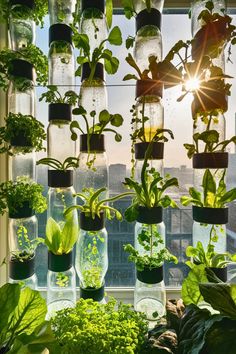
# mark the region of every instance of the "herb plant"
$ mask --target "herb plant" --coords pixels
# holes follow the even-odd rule
[[[12,147],[11,143],[12,139],[17,138],[23,136],[26,140],[32,146],[26,146],[20,147],[20,152],[25,154],[30,152],[34,149],[37,152],[45,149],[43,146],[43,142],[46,138],[46,133],[45,133],[43,124],[30,115],[22,115],[21,113],[15,114],[10,112],[5,119],[5,126],[0,127],[0,153],[8,152],[10,156],[13,154]]]
[[[80,65],[76,72],[76,75],[79,76],[81,75],[81,65],[88,62],[91,70],[90,75],[87,82],[91,83],[94,78],[95,71],[97,63],[102,62],[100,61],[104,59],[105,69],[108,74],[114,74],[117,72],[119,65],[119,60],[115,57],[114,57],[112,53],[109,49],[105,49],[106,42],[110,43],[109,44],[118,46],[122,44],[122,39],[121,32],[118,26],[115,26],[110,32],[107,38],[102,41],[98,48],[96,48],[92,54],[90,50],[89,37],[85,34],[80,34],[76,29],[74,32],[73,39],[75,47],[81,50],[81,54],[77,59],[78,64]]]
[[[21,177],[17,177],[16,181],[8,181],[0,184],[0,213],[3,214],[7,211],[11,213],[17,212],[22,207],[24,202],[28,202],[30,207],[37,213],[43,213],[47,207],[46,198],[42,195],[43,187],[35,182],[24,176],[19,176]]]
[[[23,78],[17,77],[12,77],[10,74],[11,64],[12,60],[21,59],[27,61],[33,65],[35,69],[37,77],[37,81],[38,85],[43,85],[43,86],[47,84],[48,76],[48,62],[47,58],[39,48],[32,44],[27,47],[23,48],[19,51],[14,51],[10,49],[3,49],[0,53],[0,86],[3,90],[7,90],[8,86],[8,81],[11,80],[13,81],[18,90],[23,91],[27,90],[29,87],[29,80]]]
[[[78,102],[79,98],[79,96],[73,91],[66,91],[63,97],[60,92],[58,90],[57,86],[53,85],[49,85],[47,86],[48,90],[47,92],[43,93],[39,99],[39,101],[41,101],[45,100],[46,103],[52,103],[56,104],[59,103],[68,104],[73,106],[74,105]]]
[[[124,10],[126,18],[131,19],[133,17],[137,15],[137,14],[135,10],[134,3],[136,1],[130,0],[122,0],[121,2],[124,8]],[[151,11],[152,4],[152,0],[140,0],[145,4],[147,11]]]
[[[77,158],[73,157],[67,157],[63,163],[56,159],[52,158],[43,158],[41,159],[36,162],[36,165],[43,164],[41,165],[46,165],[56,170],[65,172],[69,169],[73,168],[74,169],[78,168],[79,164],[79,160]]]
[[[61,347],[64,354],[95,354],[121,354],[132,354],[139,353],[144,343],[147,330],[147,323],[143,314],[139,313],[133,311],[130,305],[121,304],[117,304],[114,299],[110,299],[108,303],[104,305],[89,299],[88,300],[80,299],[77,303],[75,308],[61,310],[57,312],[56,316],[52,320],[52,325],[54,334]],[[90,337],[88,346],[88,332]]]

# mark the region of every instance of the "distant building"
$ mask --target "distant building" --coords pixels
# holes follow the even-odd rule
[[[126,175],[126,165],[122,164],[111,164],[109,167],[109,189],[110,193],[119,193],[123,191],[124,189],[122,182],[124,182]]]

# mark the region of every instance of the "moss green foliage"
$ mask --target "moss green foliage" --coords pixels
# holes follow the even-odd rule
[[[21,113],[15,114],[10,112],[5,119],[5,126],[0,127],[0,153],[8,152],[11,156],[12,152],[11,140],[15,138],[20,136],[24,137],[31,146],[25,146],[20,148],[20,153],[26,153],[31,152],[33,148],[37,152],[45,149],[43,146],[43,142],[46,138],[46,134],[44,130],[44,125],[40,121],[36,120],[33,116],[29,115],[22,115]]]
[[[28,202],[30,207],[37,213],[41,213],[45,211],[47,207],[46,198],[42,195],[43,187],[35,182],[26,177],[22,176],[21,177],[17,177],[16,181],[8,181],[0,184],[0,213],[3,214],[7,211],[14,213],[22,207],[24,202]]]
[[[35,21],[37,25],[41,25],[42,28],[43,26],[43,20],[48,11],[48,1],[46,0],[35,0],[35,5],[34,9],[31,9],[26,6],[23,5],[11,6],[9,0],[0,0],[0,17],[1,21],[5,21],[8,22],[11,15],[13,18],[26,19],[27,19]]]
[[[0,53],[0,87],[5,90],[8,88],[8,81],[11,79],[19,91],[24,91],[30,88],[32,84],[27,80],[23,78],[16,77],[12,77],[9,72],[11,68],[11,61],[17,59],[21,59],[29,62],[34,66],[37,77],[36,81],[38,85],[46,85],[48,80],[48,62],[47,58],[39,48],[32,44],[27,47],[23,48],[19,51],[14,51],[10,49],[3,49]]]
[[[147,323],[143,314],[134,312],[130,305],[118,304],[118,308],[115,300],[112,299],[105,305],[89,300],[80,299],[74,309],[66,309],[58,312],[56,316],[52,319],[52,325],[55,336],[60,344],[62,352],[66,354],[129,354],[140,353],[143,344],[145,340],[145,336],[147,331]]]

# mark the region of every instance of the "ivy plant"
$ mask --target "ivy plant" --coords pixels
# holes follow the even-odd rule
[[[20,147],[20,152],[25,154],[30,152],[34,149],[36,152],[41,151],[46,149],[43,146],[43,142],[46,138],[46,134],[44,130],[44,125],[34,117],[30,115],[22,115],[21,113],[15,114],[10,112],[5,119],[5,126],[0,127],[0,153],[8,152],[9,156],[13,154],[11,142],[14,139],[23,136],[26,140],[32,146],[26,146]]]
[[[32,44],[18,51],[14,51],[10,49],[3,49],[0,53],[0,86],[3,90],[7,90],[8,86],[8,81],[11,80],[19,91],[24,91],[30,88],[29,85],[33,85],[28,80],[20,77],[14,77],[10,74],[10,70],[12,66],[11,61],[17,59],[21,59],[27,61],[33,65],[35,69],[37,77],[37,85],[46,85],[48,80],[48,62],[47,58],[39,48]]]
[[[81,52],[80,56],[77,59],[77,63],[79,64],[79,68],[77,69],[75,74],[80,77],[81,73],[81,68],[82,64],[88,63],[90,67],[91,71],[88,80],[90,84],[94,78],[97,63],[104,61],[105,69],[108,74],[114,74],[117,72],[119,65],[119,60],[112,54],[111,50],[105,48],[105,44],[108,42],[110,45],[114,45],[118,46],[122,44],[122,37],[121,32],[118,26],[115,26],[110,32],[107,38],[103,40],[99,46],[91,53],[89,41],[89,37],[85,34],[78,33],[78,31],[74,29],[73,39],[75,47],[79,49]]]
[[[75,169],[79,167],[79,159],[78,159],[74,157],[67,157],[63,163],[58,160],[54,158],[43,158],[37,161],[36,164],[36,165],[40,165],[40,164],[48,166],[55,170],[67,172],[66,171],[72,168]]]
[[[59,92],[58,87],[55,85],[48,85],[47,87],[48,91],[42,94],[40,98],[39,99],[40,102],[44,100],[45,100],[46,103],[61,104],[68,104],[73,106],[77,103],[79,99],[79,95],[78,95],[73,91],[68,91],[63,95]]]
[[[186,147],[188,158],[192,158],[194,154],[200,153],[199,142],[203,142],[205,144],[204,153],[223,152],[224,152],[227,146],[231,143],[232,143],[236,144],[236,135],[231,138],[227,140],[221,141],[219,141],[220,135],[216,130],[205,130],[204,132],[200,133],[195,133],[193,136],[193,144],[184,144],[185,149]]]

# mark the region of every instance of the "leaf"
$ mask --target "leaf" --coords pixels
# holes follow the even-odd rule
[[[78,226],[77,211],[75,210],[68,213],[65,217],[66,221],[61,233],[61,245],[62,253],[69,253],[73,248],[78,238]]]
[[[126,39],[126,49],[129,49],[133,47],[134,46],[135,38],[136,37],[130,36]]]
[[[105,68],[106,72],[111,75],[116,73],[119,67],[119,60],[115,57],[104,58]]]
[[[201,295],[199,288],[199,284],[202,283],[207,283],[208,281],[205,270],[205,265],[195,265],[190,271],[186,279],[183,281],[181,294],[185,305],[194,304],[198,305],[197,304],[201,301],[204,299]]]
[[[111,28],[112,24],[113,10],[113,1],[111,0],[106,0],[106,17],[108,28]]]
[[[132,55],[129,53],[125,60],[126,60],[126,61],[129,65],[135,69],[138,74],[139,78],[142,79],[142,73],[135,61]]]
[[[111,31],[109,34],[108,38],[107,39],[109,43],[113,45],[117,45],[117,46],[122,44],[122,36],[120,28],[117,26],[115,26]]]
[[[134,80],[132,79],[137,80],[138,80],[138,77],[136,75],[128,74],[124,76],[123,81]]]
[[[189,193],[191,197],[195,200],[198,200],[202,205],[202,198],[201,193],[197,191],[194,187],[190,187],[189,189]]]
[[[17,284],[4,284],[0,289],[0,300],[1,298],[0,305],[0,315],[1,313],[0,322],[0,333],[7,329],[9,318],[9,317],[12,313],[16,307],[18,303],[20,295],[20,286]],[[1,334],[0,337],[1,339]]]
[[[189,158],[191,159],[196,151],[195,146],[192,144],[184,144],[185,149],[187,150],[187,154],[188,158]]]
[[[61,230],[57,222],[51,217],[49,217],[47,221],[46,228],[46,234],[45,243],[49,249],[52,253],[57,254],[58,250],[60,249],[61,237]]]
[[[205,173],[204,173],[202,185],[204,190],[204,205],[206,206],[213,207],[213,205],[211,197],[213,194],[213,198],[215,196],[216,192],[216,183],[214,179],[212,174],[209,169],[206,169]]]
[[[124,214],[125,218],[128,222],[131,222],[136,221],[138,214],[137,205],[133,205],[135,204],[132,205],[126,209]]]
[[[234,188],[232,189],[227,192],[220,198],[219,202],[223,205],[227,203],[229,203],[235,200],[236,198],[236,188]]]
[[[99,121],[100,123],[104,123],[107,124],[110,120],[110,113],[106,110],[104,110],[100,112],[99,117]]]
[[[116,127],[120,127],[123,123],[123,117],[119,114],[114,114],[113,116],[112,114],[111,121],[111,125]]]

